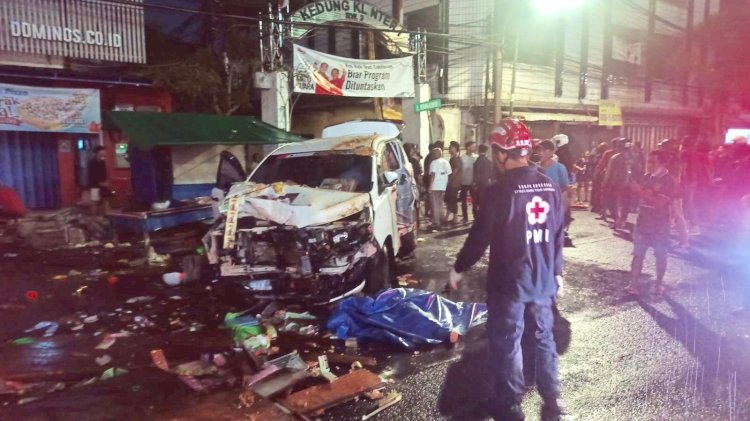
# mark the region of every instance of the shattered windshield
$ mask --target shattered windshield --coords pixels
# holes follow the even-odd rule
[[[330,154],[283,154],[269,156],[255,172],[251,177],[250,181],[267,184],[278,182],[284,182],[318,188],[351,192],[365,193],[370,191],[372,187],[372,157],[352,154]]]

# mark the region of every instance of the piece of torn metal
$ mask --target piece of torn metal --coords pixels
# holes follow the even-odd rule
[[[328,361],[325,355],[318,356],[320,375],[328,381],[331,382],[335,381],[338,377],[332,373],[329,366]]]
[[[268,365],[272,365],[281,368],[286,368],[300,370],[305,370],[308,368],[307,364],[301,357],[297,351],[294,351],[290,353],[277,358],[268,362]]]
[[[251,389],[259,395],[265,398],[269,398],[279,394],[310,376],[306,370],[296,370],[285,368],[280,370],[279,370],[253,385]]]
[[[247,376],[243,382],[243,388],[249,389],[256,384],[274,373],[280,370],[281,368],[275,365],[271,365],[251,376]]]
[[[285,184],[281,189],[274,186],[262,185],[263,189],[253,182],[244,182],[233,186],[222,203],[220,208],[221,214],[226,214],[231,208],[230,203],[237,202],[238,210],[236,217],[240,218],[251,217],[300,228],[328,223],[340,220],[361,211],[371,202],[368,193],[357,193]]]

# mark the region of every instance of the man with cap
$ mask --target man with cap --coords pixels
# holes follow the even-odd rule
[[[544,400],[543,421],[558,420],[564,412],[560,397],[558,374],[558,356],[552,330],[554,319],[552,308],[553,300],[562,287],[564,219],[561,192],[549,178],[528,162],[531,140],[528,128],[517,119],[505,119],[496,126],[491,135],[492,161],[504,171],[503,177],[487,189],[486,198],[450,273],[450,286],[456,290],[463,274],[483,256],[489,245],[490,251],[487,279],[488,331],[495,387],[488,407],[495,420],[520,421],[525,419],[520,404],[526,389],[524,380],[521,345],[525,312],[534,323],[528,328],[533,329],[536,345],[538,390]]]
[[[627,138],[620,138],[617,143],[617,152],[611,159],[607,167],[605,178],[603,184],[603,188],[609,193],[609,207],[611,216],[614,221],[614,230],[621,230],[625,228],[628,216],[631,210],[631,192],[629,187],[632,182],[639,181],[644,172],[641,164],[633,150],[633,142]]]
[[[544,140],[539,142],[540,152],[540,158],[539,167],[541,171],[545,173],[560,190],[563,197],[563,201],[565,212],[565,229],[566,233],[564,242],[567,247],[573,247],[573,242],[567,234],[568,228],[572,221],[572,215],[570,205],[569,194],[572,190],[571,185],[571,177],[566,167],[559,161],[554,158],[558,157],[557,150],[555,142],[551,140]]]

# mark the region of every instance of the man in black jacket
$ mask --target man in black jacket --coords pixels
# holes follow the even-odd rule
[[[560,395],[557,364],[558,356],[552,330],[553,322],[552,302],[562,286],[564,222],[564,212],[561,192],[550,179],[527,162],[532,139],[525,125],[517,120],[507,119],[496,126],[491,136],[492,157],[495,163],[504,170],[504,176],[487,190],[487,197],[450,274],[451,287],[455,289],[462,275],[482,257],[488,245],[490,249],[487,287],[489,316],[488,329],[491,356],[494,360],[495,391],[489,410],[497,420],[518,421],[525,419],[520,405],[525,389],[520,342],[524,328],[524,313],[528,312],[536,324],[529,327],[535,330],[537,362],[537,379],[538,389],[544,401],[543,420],[558,420],[563,413]]]
[[[475,215],[475,219],[482,205],[485,191],[490,185],[494,183],[495,175],[495,170],[494,165],[487,156],[489,147],[483,144],[478,147],[479,155],[474,164],[473,173],[472,201],[476,209]]]
[[[95,146],[93,149],[93,155],[88,164],[88,181],[90,189],[90,194],[92,205],[92,215],[99,215],[99,204],[102,204],[101,208],[102,215],[108,214],[108,201],[112,194],[109,186],[107,169],[106,164],[106,149],[102,146]]]

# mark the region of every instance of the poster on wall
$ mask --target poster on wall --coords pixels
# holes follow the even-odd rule
[[[0,131],[24,131],[47,132],[84,133],[98,133],[101,128],[101,120],[99,91],[95,89],[69,89],[34,87],[6,84],[0,84]]]
[[[311,94],[339,96],[381,98],[392,98],[415,97],[414,64],[412,56],[394,59],[370,60],[352,59],[318,52],[298,45],[294,45],[294,92]]]

